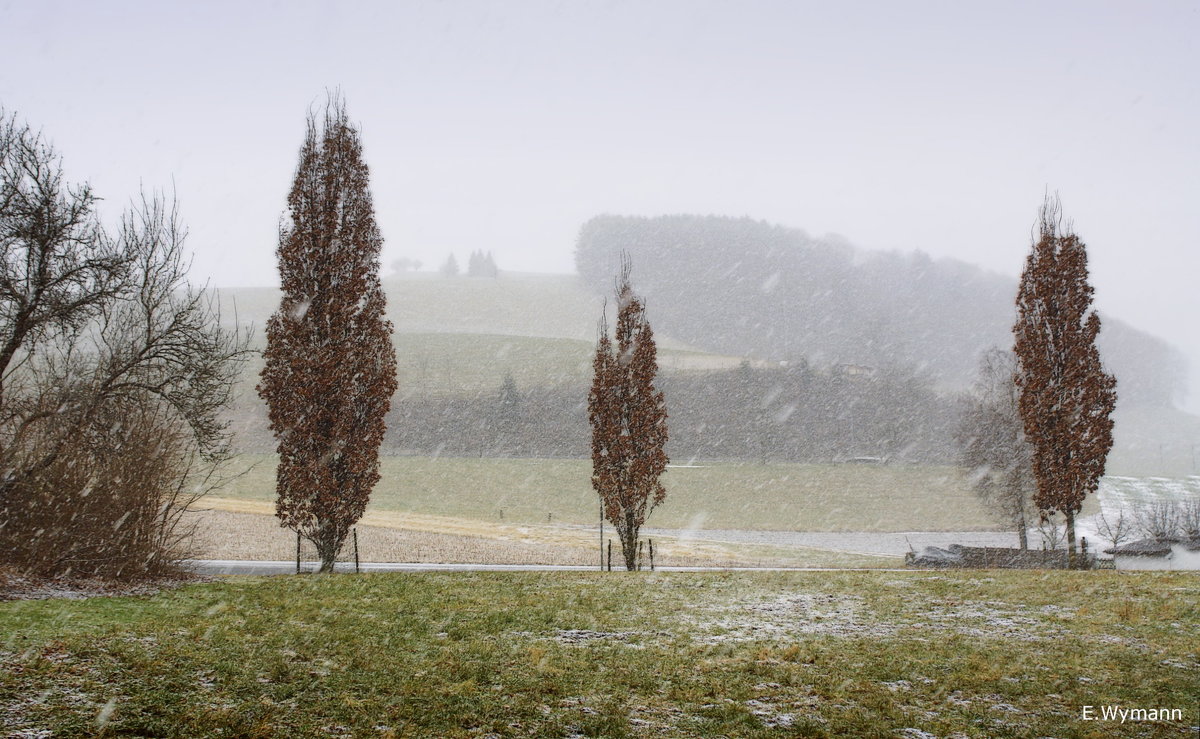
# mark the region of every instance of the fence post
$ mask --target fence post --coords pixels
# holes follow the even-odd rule
[[[356,527],[352,529],[355,561],[355,570],[356,574],[360,573],[360,564],[358,542],[357,529]]]
[[[296,534],[297,538],[296,549],[296,574],[300,574],[301,570],[301,536],[299,531],[297,530]]]
[[[608,542],[607,561],[607,569],[610,573],[612,570],[612,542],[611,537]]]
[[[601,500],[600,505],[600,571],[604,572],[604,517],[603,500]]]
[[[654,549],[653,540],[649,538],[649,543],[648,550],[649,548],[650,567],[651,571],[655,571],[655,564]]]

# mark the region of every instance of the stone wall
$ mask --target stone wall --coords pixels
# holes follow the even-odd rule
[[[1068,553],[1064,550],[1024,550],[1013,548],[987,547],[967,547],[955,544],[943,550],[931,547],[919,554],[911,552],[906,555],[907,566],[922,567],[985,569],[1001,568],[1012,569],[1066,569],[1068,565]],[[1096,558],[1093,553],[1076,555],[1077,565],[1080,569],[1090,569],[1096,567]]]

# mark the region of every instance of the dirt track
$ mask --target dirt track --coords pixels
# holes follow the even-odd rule
[[[359,557],[364,562],[419,562],[568,565],[589,566],[598,564],[598,554],[593,533],[564,527],[514,527],[512,531],[496,530],[487,535],[466,535],[388,526],[358,525]],[[195,559],[268,560],[295,560],[296,540],[294,533],[280,527],[274,517],[257,513],[241,513],[213,509],[193,514],[197,526],[196,547],[188,556]],[[665,542],[657,550],[657,564],[672,566],[743,566],[787,564],[778,558],[739,550],[747,547],[697,541],[682,546]],[[343,557],[353,560],[353,549],[346,548]],[[618,547],[613,558],[620,557]]]

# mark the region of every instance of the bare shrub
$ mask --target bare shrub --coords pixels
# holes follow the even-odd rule
[[[1180,513],[1178,504],[1173,501],[1158,501],[1150,503],[1144,503],[1137,508],[1135,515],[1137,527],[1141,534],[1149,538],[1161,540],[1173,538],[1178,535],[1180,527]]]
[[[1027,528],[1037,511],[1032,500],[1036,488],[1031,459],[1032,450],[1026,439],[1018,405],[1018,391],[1013,379],[1016,369],[1016,357],[1012,352],[994,349],[985,353],[981,359],[979,376],[972,394],[965,399],[964,410],[958,429],[959,463],[968,471],[972,487],[993,513],[1017,531],[1021,549],[1028,549]]]
[[[187,436],[161,409],[152,406],[114,409],[100,415],[46,467],[25,479],[16,489],[0,539],[15,561],[43,574],[119,578],[169,574],[175,559],[185,554],[179,547],[187,539],[179,518],[191,500],[188,481],[194,468],[194,456],[189,454]],[[56,443],[51,434],[35,441],[35,450]]]
[[[1200,539],[1200,499],[1192,498],[1180,502],[1178,507],[1179,517],[1178,527],[1182,535],[1190,539]]]
[[[1056,511],[1043,511],[1038,523],[1038,530],[1042,539],[1043,549],[1050,550],[1062,548],[1066,545],[1066,530],[1056,519]]]
[[[1135,535],[1136,523],[1133,517],[1127,514],[1122,507],[1114,516],[1102,512],[1097,519],[1097,532],[1112,543],[1113,547],[1119,547],[1124,542],[1129,540]]]
[[[174,209],[155,196],[126,214],[115,237],[104,232],[93,210],[94,198],[87,188],[64,185],[57,155],[39,136],[10,118],[0,120],[0,381],[0,547],[12,565],[41,576],[83,575],[128,578],[161,573],[178,554],[186,529],[179,521],[190,496],[204,489],[204,481],[229,454],[227,427],[221,417],[249,339],[238,330],[224,330],[211,295],[186,283],[185,234]]]

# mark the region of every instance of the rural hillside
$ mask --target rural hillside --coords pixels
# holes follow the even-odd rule
[[[400,386],[390,422],[384,453],[581,457],[588,455],[585,401],[599,319],[606,297],[576,276],[502,273],[497,278],[447,277],[425,273],[395,275],[384,280],[399,365]],[[647,259],[646,268],[634,267],[645,282],[672,417],[674,457],[826,460],[909,450],[914,460],[945,463],[953,460],[954,392],[963,388],[962,382],[934,381],[931,368],[896,381],[919,389],[905,398],[912,403],[888,405],[895,393],[881,380],[850,397],[831,394],[846,391],[816,355],[810,367],[793,362],[781,368],[775,356],[715,351],[725,343],[695,332],[680,340],[689,325],[673,325],[671,311]],[[1172,408],[1167,402],[1133,402],[1124,394],[1117,413],[1116,443],[1108,469],[1115,474],[1191,474],[1195,467],[1192,440],[1200,438],[1200,419]],[[256,359],[247,366],[232,415],[242,451],[264,453],[273,450],[262,404],[253,390],[261,363]],[[265,322],[277,304],[278,291],[269,287],[218,290],[225,321],[254,327],[255,346],[261,347]],[[509,377],[520,405],[506,405],[501,391]],[[998,328],[983,324],[979,334],[1004,336],[1004,320]],[[1138,380],[1136,368],[1122,374],[1122,389]],[[911,441],[895,436],[900,428],[916,429]],[[741,419],[732,406],[748,407],[747,418]],[[816,425],[825,431],[808,437],[805,428]],[[1129,330],[1146,344],[1158,341]],[[1001,277],[982,275],[1000,285]]]
[[[974,382],[980,354],[991,347],[1011,347],[1017,280],[953,259],[934,260],[922,253],[867,251],[835,237],[814,238],[801,230],[743,218],[679,215],[650,218],[607,215],[593,218],[582,227],[576,249],[576,269],[592,293],[607,293],[622,250],[633,259],[639,286],[651,301],[659,330],[708,350],[772,360],[805,361],[816,364],[854,363],[879,368],[911,365],[932,376],[939,390],[963,391]],[[1127,404],[1168,408],[1183,395],[1186,372],[1185,359],[1177,350],[1156,337],[1126,325],[1101,309],[1103,324],[1099,342],[1105,366],[1118,377],[1120,398]]]

